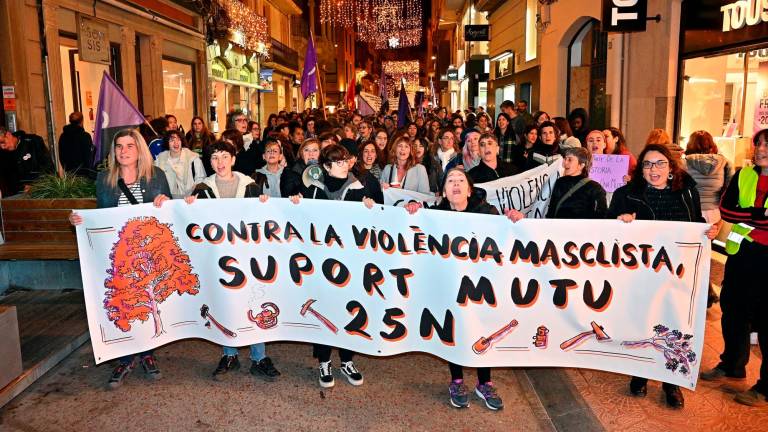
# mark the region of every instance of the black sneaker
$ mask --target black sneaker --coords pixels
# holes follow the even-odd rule
[[[319,367],[320,371],[319,383],[322,388],[329,388],[333,387],[335,383],[334,380],[331,363],[330,361],[326,362],[321,362]]]
[[[342,362],[340,369],[347,379],[349,383],[353,385],[358,386],[362,385],[364,380],[362,375],[356,368],[353,362],[349,361],[350,362]]]
[[[154,380],[158,380],[162,378],[162,375],[157,366],[154,356],[150,355],[142,358],[141,360],[141,364],[147,377]]]
[[[225,379],[229,371],[234,370],[240,370],[240,364],[237,355],[231,356],[224,355],[221,359],[216,369],[213,373],[213,379],[217,381],[221,381]]]
[[[120,363],[113,371],[108,382],[108,388],[115,389],[121,386],[126,376],[133,370],[134,364],[133,362],[126,364]]]
[[[250,373],[253,375],[258,375],[263,376],[266,380],[270,381],[274,381],[281,374],[274,366],[270,358],[266,357],[259,361],[253,361],[250,368]]]

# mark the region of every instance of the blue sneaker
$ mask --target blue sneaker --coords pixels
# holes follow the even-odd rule
[[[480,384],[475,388],[475,392],[477,396],[484,400],[485,404],[489,409],[494,410],[498,410],[503,409],[503,401],[498,395],[493,383],[490,381],[484,384]]]
[[[464,384],[463,380],[453,380],[449,385],[449,394],[450,398],[449,400],[451,405],[456,408],[465,408],[469,407],[468,390]]]

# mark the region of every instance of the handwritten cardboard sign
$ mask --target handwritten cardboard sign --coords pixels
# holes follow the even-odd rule
[[[625,184],[623,177],[628,174],[629,160],[629,155],[599,154],[593,155],[592,164],[589,177],[602,185],[606,192],[611,193]]]

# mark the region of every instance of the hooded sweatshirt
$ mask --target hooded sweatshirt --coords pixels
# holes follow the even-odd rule
[[[700,195],[702,210],[706,211],[718,209],[721,196],[733,175],[733,169],[725,157],[720,154],[691,154],[685,156],[684,161],[686,170],[696,182],[696,186]]]
[[[272,172],[268,169],[268,165],[256,170],[257,173],[261,173],[265,175],[267,179],[267,186],[266,184],[263,192],[271,197],[281,197],[281,176],[283,175],[283,171],[287,168],[280,167],[277,172]]]

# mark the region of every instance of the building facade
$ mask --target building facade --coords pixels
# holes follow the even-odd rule
[[[206,50],[204,24],[197,13],[176,4],[152,0],[82,2],[75,0],[10,0],[0,3],[0,48],[5,59],[0,64],[0,79],[5,89],[3,115],[7,125],[46,137],[47,143],[54,142],[72,111],[83,111],[86,131],[93,132],[102,73],[106,72],[116,81],[139,109],[148,115],[157,116],[172,112],[186,128],[192,116],[207,104],[206,81]],[[94,44],[80,46],[85,41]]]
[[[488,112],[496,115],[500,112],[499,107],[504,100],[519,101],[526,101],[530,112],[538,111],[540,87],[539,74],[539,0],[515,0],[511,1],[495,0],[478,1],[477,9],[487,12],[490,29],[489,54],[490,60],[490,77],[488,91]]]

